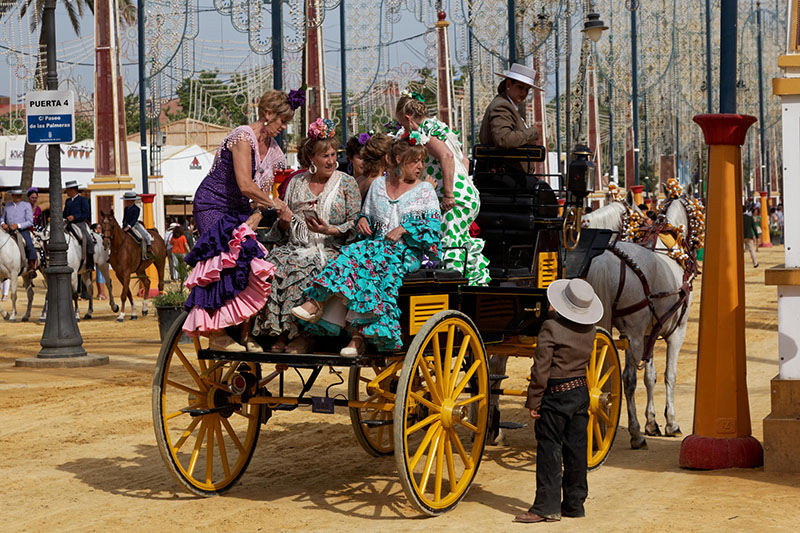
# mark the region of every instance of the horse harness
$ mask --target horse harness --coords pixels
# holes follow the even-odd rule
[[[699,272],[695,258],[691,256],[685,263],[682,284],[676,291],[652,293],[645,275],[637,263],[614,243],[609,247],[610,251],[620,259],[620,273],[617,291],[611,307],[612,319],[626,316],[648,307],[655,321],[646,340],[642,358],[645,362],[651,359],[656,340],[662,335],[662,329],[668,320],[680,309],[680,315],[676,324],[681,322],[688,308],[689,296],[692,290],[692,281],[695,275]],[[630,268],[639,280],[642,286],[644,294],[644,298],[635,304],[621,308],[617,307],[626,281],[626,267]],[[659,235],[667,222],[663,222],[655,224],[649,228],[645,234],[647,238],[645,243],[638,243],[653,251]],[[665,313],[659,316],[655,308],[654,300],[678,295],[678,300]],[[683,243],[687,247],[691,237],[691,228],[689,228]]]

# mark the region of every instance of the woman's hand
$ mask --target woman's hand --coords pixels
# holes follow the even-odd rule
[[[452,209],[456,206],[456,202],[454,197],[445,195],[441,202],[441,208],[442,212],[446,212]]]
[[[262,218],[261,213],[257,212],[250,215],[250,216],[245,223],[251,230],[255,231]]]
[[[287,225],[291,222],[293,214],[289,207],[285,203],[281,202],[282,205],[278,209],[278,217],[279,221]]]
[[[337,229],[331,226],[326,225],[321,219],[312,217],[307,217],[305,220],[307,226],[309,230],[318,233],[326,235],[334,235],[334,233],[339,233]]]
[[[389,232],[385,235],[385,239],[392,242],[398,242],[407,232],[402,226],[398,226]]]
[[[530,409],[530,414],[531,418],[535,420],[541,418],[541,416],[538,411],[538,409]]]
[[[372,236],[373,234],[367,219],[366,217],[361,217],[358,221],[356,228],[360,234],[368,236]]]

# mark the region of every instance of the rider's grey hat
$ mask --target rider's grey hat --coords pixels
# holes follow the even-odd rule
[[[79,188],[80,186],[76,180],[70,180],[65,183],[64,187],[65,189],[72,188]]]
[[[581,324],[594,324],[600,320],[604,313],[602,303],[589,283],[581,279],[573,279],[569,280],[561,279],[551,283],[547,290],[548,301],[560,315],[569,320]]]
[[[512,64],[510,69],[503,73],[497,72],[494,74],[507,78],[515,80],[534,88],[541,89],[541,87],[537,86],[534,81],[536,74],[535,70],[522,64],[515,63]]]
[[[131,191],[127,191],[120,197],[124,200],[135,200],[140,197],[135,192]]]
[[[14,188],[9,191],[9,194],[14,195],[23,195],[24,193],[24,191],[20,188]]]

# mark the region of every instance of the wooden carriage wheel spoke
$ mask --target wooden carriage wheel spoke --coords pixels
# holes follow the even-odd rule
[[[442,399],[445,395],[445,381],[441,351],[439,337],[439,333],[434,333],[432,338],[433,352],[434,376],[435,376],[437,385],[442,394],[441,395]]]
[[[428,430],[419,447],[412,458],[409,463],[409,471],[413,471],[419,461],[430,443],[432,438],[441,426],[441,421],[436,421]]]
[[[406,437],[407,437],[418,430],[428,425],[440,420],[441,416],[438,412],[430,415],[421,421],[408,428],[405,433]]]
[[[448,331],[445,352],[445,361],[443,362],[444,372],[443,390],[446,396],[451,387],[450,384],[451,383],[453,347],[455,338],[455,325],[450,324]]]
[[[241,454],[246,454],[245,450],[243,446],[235,432],[235,431],[228,420],[224,418],[220,418],[221,423],[222,423],[231,439]]]
[[[450,396],[451,399],[456,399],[461,394],[471,378],[472,378],[482,363],[481,359],[476,359],[471,366]]]
[[[441,432],[445,430],[440,426],[431,440],[431,442],[427,452],[427,456],[420,483],[419,485],[420,489],[423,493],[427,491],[427,486],[433,466],[434,459],[437,454],[437,450],[439,449]]]
[[[455,385],[455,379],[459,373],[468,349],[469,349],[472,337],[466,334],[461,344],[457,358],[451,374],[447,392],[450,393]]]
[[[598,381],[597,383],[597,387],[602,389],[602,388],[614,372],[614,367],[610,367]]]
[[[173,447],[173,451],[176,455],[182,446],[193,432],[196,426],[200,423],[201,419],[199,418],[194,418],[187,428]]]
[[[597,340],[596,337],[593,343],[593,347],[592,354],[589,360],[589,367],[587,375],[594,377],[596,368],[596,362],[595,355],[597,351]]]
[[[439,384],[434,381],[427,366],[427,360],[423,357],[421,357],[420,364],[418,365],[428,386],[427,387],[436,403],[441,404],[443,399],[443,391],[439,388]]]
[[[456,402],[456,405],[461,406],[467,405],[473,403],[480,401],[481,401],[487,396],[485,394],[481,393],[462,401]]]
[[[227,455],[227,452],[223,437],[221,424],[218,417],[214,423],[214,427],[216,435],[216,440],[219,448],[220,454],[220,458],[224,472],[226,477],[230,477],[231,473]]]
[[[192,338],[193,344],[196,351],[197,352],[199,352],[202,348],[200,341],[200,338],[197,336],[193,337]]]
[[[608,345],[603,345],[603,346],[600,352],[600,356],[598,361],[595,367],[595,372],[593,373],[593,377],[599,376],[602,371],[605,361],[608,349]]]
[[[448,431],[445,435],[445,442],[444,447],[446,458],[446,462],[450,486],[450,492],[456,492],[457,481],[451,441],[450,432]]]
[[[213,427],[215,421],[212,421],[210,425],[213,426],[207,430],[206,459],[206,475],[205,480],[207,484],[211,484],[213,479],[214,435]],[[217,418],[215,414],[213,418]]]
[[[194,394],[198,396],[202,396],[203,394],[201,391],[194,389],[169,379],[167,379],[166,384],[190,394]]]
[[[604,410],[602,408],[597,411],[597,415],[609,426],[613,425],[610,419]]]
[[[409,396],[413,398],[420,403],[424,405],[428,408],[436,412],[442,411],[440,406],[433,403],[425,398],[421,395],[415,392],[409,391]]]
[[[603,438],[601,429],[597,418],[594,418],[594,434],[595,442],[599,450],[603,447]]]
[[[457,422],[469,430],[475,433],[479,432],[478,431],[478,428],[474,425],[467,421],[462,419]]]
[[[434,485],[434,500],[437,502],[441,501],[441,493],[444,470],[444,448],[445,448],[447,432],[445,431],[441,431],[438,440],[439,440],[436,451],[436,467]]]
[[[468,470],[472,468],[472,461],[468,454],[467,454],[459,437],[453,428],[449,428],[448,432],[450,436],[450,440],[455,443],[456,450],[461,458],[465,468]]]
[[[182,352],[179,347],[175,346],[174,350],[176,354],[181,361],[183,365],[186,370],[195,381],[200,388],[202,392],[207,392],[207,388],[205,384],[193,366]]]
[[[205,436],[206,428],[207,430],[207,422],[204,417],[203,417],[198,436],[195,443],[187,470],[189,476],[193,476],[194,471]]]

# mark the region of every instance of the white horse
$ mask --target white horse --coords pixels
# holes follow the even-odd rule
[[[71,278],[72,291],[76,320],[80,320],[80,314],[78,302],[80,294],[78,279],[82,281],[89,297],[89,308],[83,319],[91,319],[93,312],[93,288],[91,270],[87,269],[82,257],[82,247],[76,238],[68,232],[64,232],[67,245],[67,265],[72,269]],[[103,245],[102,236],[90,230],[89,234],[93,241],[93,255],[95,270],[101,273],[105,280],[110,306],[113,312],[117,312],[119,308],[114,299],[109,267],[109,252]],[[38,235],[45,248],[49,238],[49,226]],[[43,323],[46,319],[48,305],[46,300],[39,321]]]
[[[612,324],[628,341],[623,381],[627,403],[629,428],[632,449],[646,448],[646,441],[641,432],[636,413],[635,398],[637,370],[641,365],[649,336],[655,334],[667,342],[667,357],[664,377],[666,392],[665,416],[666,420],[665,432],[666,436],[677,436],[682,433],[675,419],[674,392],[678,356],[685,337],[691,299],[691,283],[694,273],[685,274],[684,268],[675,260],[668,256],[666,247],[659,238],[654,250],[630,242],[620,242],[613,245],[627,260],[609,250],[592,260],[586,279],[592,285],[604,306],[604,317],[598,325],[610,331]],[[656,379],[656,372],[652,356],[645,363],[645,384],[647,392],[646,422],[645,431],[646,435],[661,435],[656,421],[653,396]],[[666,220],[674,226],[689,228],[688,214],[681,200],[675,200],[668,206]],[[652,331],[659,318],[668,316],[657,332]],[[645,285],[633,269],[638,269],[646,281],[650,293],[645,293]],[[623,268],[625,272],[624,285],[620,287]]]
[[[10,288],[9,293],[11,301],[11,313],[3,311],[2,314],[4,319],[13,322],[17,320],[17,311],[16,307],[18,283],[18,278],[27,265],[22,256],[18,245],[15,238],[10,234],[4,231],[0,230],[0,282],[6,279],[10,279]],[[24,277],[24,284],[27,294],[28,301],[25,313],[20,320],[24,322],[29,319],[34,296],[33,284],[29,278]]]

